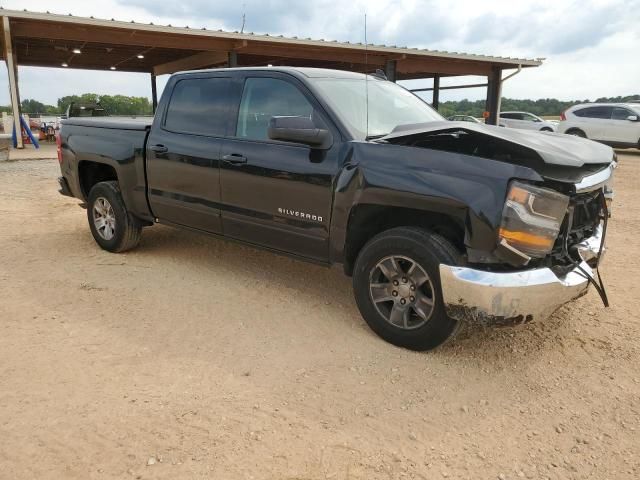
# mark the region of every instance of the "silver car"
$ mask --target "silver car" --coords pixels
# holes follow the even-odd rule
[[[532,113],[515,111],[500,112],[499,126],[519,129],[555,132],[557,129],[557,123],[545,120]]]

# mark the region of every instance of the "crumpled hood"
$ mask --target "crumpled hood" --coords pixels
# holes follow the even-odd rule
[[[614,154],[611,147],[596,142],[571,135],[548,132],[531,131],[465,122],[447,121],[439,121],[426,123],[399,126],[388,135],[379,140],[385,140],[418,135],[424,133],[450,133],[458,131],[466,131],[490,136],[528,148],[536,152],[546,164],[580,167],[586,164],[603,164],[611,162]]]

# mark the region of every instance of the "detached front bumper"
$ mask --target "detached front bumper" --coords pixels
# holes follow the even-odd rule
[[[565,275],[559,276],[550,268],[543,268],[511,272],[491,272],[462,267],[440,265],[440,273],[443,296],[446,311],[449,316],[459,321],[472,322],[484,325],[512,325],[545,319],[561,306],[587,293],[589,282],[584,272],[593,277],[594,273],[590,265],[597,265],[599,248],[603,240],[601,229],[594,236],[576,245],[583,262]]]

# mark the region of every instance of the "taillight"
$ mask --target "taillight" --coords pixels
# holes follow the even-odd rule
[[[57,153],[57,157],[60,164],[62,164],[62,157],[61,140],[60,133],[56,133],[55,137],[56,139]]]
[[[566,118],[564,110],[562,113],[561,111],[560,117],[561,121],[566,121]]]

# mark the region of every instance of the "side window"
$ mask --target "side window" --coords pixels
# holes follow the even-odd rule
[[[226,132],[230,80],[226,78],[200,78],[179,80],[174,87],[169,103],[164,124],[165,128],[175,132],[201,135],[224,136]]]
[[[515,114],[511,113],[501,113],[500,116],[500,118],[509,119],[516,119]]]
[[[578,116],[589,118],[604,119],[610,119],[612,112],[612,107],[602,106],[595,106],[593,107],[588,107],[578,111],[582,114]]]
[[[628,116],[635,115],[635,114],[628,110],[624,108],[618,107],[614,107],[613,110],[612,117],[610,117],[614,120],[626,120]]]
[[[236,132],[236,137],[258,140],[264,140],[268,139],[267,131],[270,119],[274,116],[302,116],[314,119],[314,108],[297,87],[290,83],[283,80],[271,78],[248,78],[245,83],[239,110]]]

